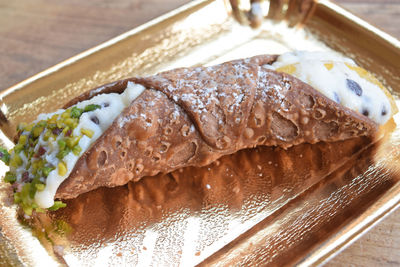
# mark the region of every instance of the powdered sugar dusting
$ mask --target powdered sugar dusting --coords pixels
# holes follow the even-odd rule
[[[138,117],[134,114],[130,114],[132,115],[125,116],[121,116],[119,117],[117,122],[120,128],[123,128],[125,124],[132,120],[137,118]]]
[[[191,107],[193,113],[197,113],[200,118],[206,118],[202,114],[211,112],[214,116],[220,116],[218,112],[212,112],[212,109],[220,107],[228,106],[227,110],[231,113],[240,108],[242,102],[246,96],[244,89],[237,81],[241,81],[242,85],[246,80],[251,80],[254,74],[248,71],[248,66],[241,63],[230,65],[225,73],[220,73],[220,67],[212,66],[204,68],[199,67],[191,69],[186,69],[180,72],[174,84],[169,83],[164,89],[173,100],[178,103],[185,103]],[[165,82],[171,73],[164,73],[164,75],[159,75],[155,78],[160,83]],[[227,94],[224,86],[228,84],[232,93]],[[218,123],[223,123],[223,118],[217,118]],[[225,102],[221,104],[221,100]],[[212,78],[217,77],[217,79]]]
[[[91,91],[90,90],[89,97],[94,97],[92,96],[96,95],[100,93],[107,87],[107,88],[110,87],[114,86],[116,83],[117,82],[112,82],[114,83],[111,83],[107,85],[98,87],[97,89]]]

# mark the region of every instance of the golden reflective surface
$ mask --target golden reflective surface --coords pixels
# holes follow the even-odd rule
[[[204,168],[187,168],[164,175],[146,177],[137,183],[130,183],[126,186],[114,188],[102,188],[82,195],[77,198],[67,202],[67,208],[54,213],[38,216],[32,224],[37,229],[48,229],[48,235],[55,245],[63,245],[66,250],[63,256],[67,263],[94,266],[101,256],[111,265],[117,264],[121,261],[140,266],[149,258],[157,265],[186,265],[200,262],[243,233],[287,205],[292,199],[306,190],[364,149],[369,140],[358,139],[329,144],[323,143],[314,145],[304,144],[286,150],[268,147],[239,151],[233,155],[224,157]],[[367,163],[363,167],[370,164],[370,159],[366,159]],[[278,246],[269,245],[276,251]],[[88,259],[88,254],[95,255]],[[267,257],[271,262],[274,257]],[[229,260],[238,260],[233,257]]]
[[[332,255],[399,203],[399,154],[400,130],[398,126],[392,135],[375,145],[366,147],[366,140],[352,140],[331,144],[303,145],[284,151],[272,148],[263,148],[242,151],[224,158],[208,167],[199,169],[185,169],[166,175],[147,177],[138,183],[111,189],[101,189],[88,193],[68,202],[68,208],[54,213],[40,215],[30,222],[43,245],[16,219],[15,207],[6,198],[10,188],[1,184],[1,218],[0,253],[8,253],[7,261],[16,260],[28,265],[40,265],[57,260],[72,266],[104,264],[175,265],[214,264],[218,265],[270,263],[276,265],[299,263],[320,263]],[[263,23],[258,29],[250,29],[246,4],[237,9],[230,9],[228,1],[197,1],[160,19],[147,24],[69,60],[2,93],[0,108],[9,121],[1,125],[3,143],[13,136],[15,127],[19,122],[33,120],[38,113],[53,111],[81,92],[111,81],[136,75],[146,75],[182,66],[207,65],[263,53],[279,54],[289,50],[336,50],[354,58],[360,65],[372,72],[397,95],[399,91],[400,57],[399,42],[364,24],[327,1],[322,1],[318,4],[300,5],[300,1],[263,1]],[[227,12],[227,6],[244,25],[239,25]],[[289,23],[280,22],[286,18]]]

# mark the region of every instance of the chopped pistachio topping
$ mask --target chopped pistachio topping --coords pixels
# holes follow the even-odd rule
[[[66,141],[66,145],[70,148],[72,149],[74,147],[78,144],[80,139],[81,139],[81,136],[73,136],[75,137],[67,138]]]
[[[18,167],[22,165],[22,163],[23,163],[21,158],[19,154],[14,154],[10,161],[10,166],[14,167]]]
[[[9,165],[10,157],[10,155],[6,149],[0,147],[0,160],[1,160],[7,165]]]
[[[16,180],[16,175],[14,173],[8,172],[7,172],[4,178],[4,181],[10,183],[14,183]]]
[[[63,162],[59,162],[58,165],[58,174],[61,176],[65,175],[67,171],[67,167],[65,163]]]
[[[102,107],[99,105],[93,104],[89,104],[91,105],[87,105],[84,109],[84,112],[88,112],[93,111]]]
[[[66,206],[66,204],[60,201],[55,201],[53,206],[49,208],[47,208],[51,211],[55,211],[61,208],[67,207]]]
[[[37,183],[39,184],[35,184],[37,190],[39,191],[43,191],[45,187],[45,185],[41,183]]]
[[[89,137],[90,139],[93,135],[95,133],[91,130],[82,128],[81,131],[81,133]]]
[[[71,110],[71,117],[74,118],[79,118],[83,112],[83,110],[76,107],[73,107]]]
[[[62,150],[64,150],[66,146],[66,144],[65,140],[61,139],[59,140],[58,141],[59,149]]]
[[[54,167],[43,167],[42,172],[45,177],[47,177],[51,171],[55,169]]]
[[[73,154],[77,156],[81,153],[82,149],[79,145],[75,145],[77,146],[74,146],[72,150]]]
[[[0,148],[0,159],[10,167],[10,171],[5,174],[4,181],[10,183],[17,183],[21,185],[16,187],[14,197],[14,201],[19,204],[27,215],[31,215],[34,210],[39,212],[44,210],[38,207],[34,200],[35,194],[45,189],[46,185],[46,179],[52,171],[57,170],[58,175],[63,176],[68,173],[67,164],[62,160],[71,152],[78,157],[82,151],[79,142],[83,135],[91,138],[95,132],[89,129],[80,129],[81,136],[77,136],[73,134],[73,130],[79,125],[79,119],[83,113],[92,111],[102,107],[98,105],[91,104],[82,109],[75,106],[64,111],[60,114],[55,114],[45,120],[41,120],[35,123],[29,124],[22,123],[18,125],[17,130],[19,134],[19,139],[17,143],[9,153],[5,148]],[[48,210],[56,210],[65,206],[63,202],[58,201]],[[42,157],[45,155],[53,155],[58,159],[58,163],[47,161],[47,157]]]
[[[33,129],[32,133],[35,138],[39,137],[39,135],[43,132],[44,128],[45,127],[39,126],[35,126]]]
[[[19,124],[17,128],[19,140],[12,150],[0,149],[0,159],[10,167],[10,171],[4,176],[4,181],[13,184],[14,194],[14,200],[28,216],[35,212],[43,212],[65,207],[64,203],[58,201],[54,202],[54,198],[57,189],[64,179],[66,179],[82,153],[86,151],[90,146],[105,130],[122,111],[133,100],[145,89],[143,86],[128,82],[127,90],[119,95],[114,93],[95,96],[89,100],[81,102],[74,106],[65,110],[59,110],[51,114],[40,114],[35,122],[29,124],[23,123]],[[84,114],[87,112],[93,112],[93,114]]]

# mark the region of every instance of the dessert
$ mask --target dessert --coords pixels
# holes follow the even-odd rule
[[[31,124],[21,126],[18,130],[17,143],[10,153],[2,150],[2,157],[11,169],[6,175],[5,181],[12,183],[15,190],[14,198],[16,203],[20,204],[26,214],[47,209],[54,210],[65,205],[59,201],[54,202],[54,198],[68,199],[100,187],[113,187],[140,180],[143,176],[153,176],[159,173],[166,173],[188,166],[199,167],[207,165],[224,155],[231,154],[239,150],[264,145],[286,148],[303,143],[331,142],[364,136],[374,139],[378,132],[379,126],[385,124],[397,110],[393,100],[384,88],[362,76],[364,70],[343,59],[343,64],[348,63],[348,68],[368,82],[360,85],[353,76],[345,72],[348,90],[347,98],[355,99],[372,95],[378,95],[368,114],[357,108],[364,104],[346,107],[344,101],[338,104],[334,94],[327,97],[309,85],[294,77],[304,73],[308,83],[308,67],[297,67],[305,60],[298,55],[299,61],[286,60],[287,55],[277,56],[262,55],[247,59],[236,60],[211,67],[183,68],[169,71],[145,78],[131,78],[94,89],[72,100],[65,108],[49,114],[42,114]],[[319,54],[315,59],[321,58],[325,68],[335,70],[342,61],[334,60],[328,55]]]

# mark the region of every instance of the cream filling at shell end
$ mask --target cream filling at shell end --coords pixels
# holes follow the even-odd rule
[[[83,108],[87,105],[92,104],[102,105],[102,108],[90,112],[84,113],[80,117],[78,126],[74,129],[73,134],[79,136],[82,128],[91,130],[94,133],[92,138],[83,135],[79,142],[79,146],[83,149],[78,156],[75,155],[71,152],[64,157],[63,160],[67,167],[66,175],[60,176],[58,171],[58,167],[50,172],[46,180],[46,185],[43,191],[36,192],[34,199],[38,206],[42,208],[50,208],[54,203],[54,198],[57,190],[61,183],[68,177],[79,158],[102,134],[112,123],[115,119],[123,110],[126,107],[142,93],[146,89],[142,85],[136,84],[132,82],[128,82],[127,87],[123,93],[121,94],[114,93],[98,95],[88,100],[75,104],[79,108]],[[49,153],[45,155],[47,161],[52,163],[54,166],[58,166],[58,158],[55,156],[58,152],[58,147],[54,147],[53,153]],[[48,114],[41,114],[38,118],[38,120],[46,119],[57,113],[62,113],[64,110],[59,110],[54,113]],[[98,125],[91,120],[94,116],[98,118]],[[39,140],[44,145],[49,145],[41,139]],[[107,106],[103,104],[107,102]]]
[[[387,89],[371,74],[357,65],[353,60],[332,52],[319,52],[295,51],[280,55],[276,61],[271,65],[265,65],[265,67],[281,72],[285,72],[294,76],[313,87],[332,100],[361,114],[368,117],[380,125],[385,124],[393,115],[396,111],[394,100],[389,98]]]

